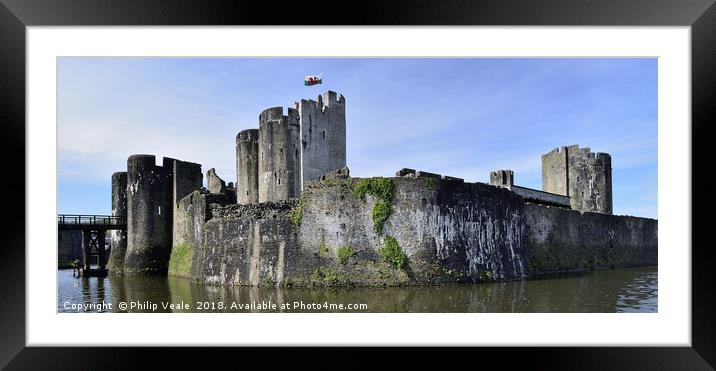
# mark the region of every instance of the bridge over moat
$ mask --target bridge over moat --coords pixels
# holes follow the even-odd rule
[[[69,230],[82,230],[82,258],[80,274],[87,277],[92,276],[106,276],[107,272],[107,259],[109,252],[105,251],[106,239],[106,232],[110,230],[126,230],[127,226],[126,218],[104,215],[80,215],[58,214],[58,231]],[[91,257],[97,254],[97,268],[91,268]]]

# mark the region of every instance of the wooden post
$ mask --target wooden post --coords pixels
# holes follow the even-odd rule
[[[90,259],[91,249],[90,245],[91,241],[91,230],[86,229],[82,229],[82,244],[83,258],[82,262],[83,266],[82,273],[83,276],[87,276],[89,272],[90,266]]]
[[[100,275],[104,274],[106,268],[105,247],[106,230],[99,229],[97,232],[97,237],[98,259],[98,267]]]

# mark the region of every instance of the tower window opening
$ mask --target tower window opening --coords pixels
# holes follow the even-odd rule
[[[322,139],[325,139],[325,131],[322,131]]]
[[[158,206],[158,215],[162,216],[161,215],[161,206]]]
[[[278,178],[278,185],[282,184],[280,182],[280,178]]]

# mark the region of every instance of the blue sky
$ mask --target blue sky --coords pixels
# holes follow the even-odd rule
[[[147,153],[201,163],[204,173],[213,167],[226,182],[235,180],[235,136],[240,130],[258,127],[258,115],[263,109],[276,106],[288,107],[301,98],[315,98],[325,90],[334,90],[346,96],[347,136],[347,162],[353,176],[391,176],[403,166],[460,177],[468,181],[488,182],[491,169],[514,169],[516,184],[541,190],[541,155],[559,146],[575,144],[612,155],[614,213],[657,218],[657,59],[505,59],[271,58],[58,58],[58,212],[110,214],[110,181],[112,172],[126,170],[126,158],[133,153]],[[302,84],[305,74],[323,74],[323,84],[308,88]]]

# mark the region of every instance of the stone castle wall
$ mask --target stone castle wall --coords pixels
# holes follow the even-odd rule
[[[605,153],[592,153],[589,148],[580,148],[577,144],[556,149],[542,156],[542,185],[543,191],[571,197],[570,198],[571,209],[587,212],[596,212],[608,214],[612,214],[612,199],[611,156]]]
[[[111,203],[112,209],[112,216],[116,217],[127,218],[127,172],[117,172],[112,175],[111,181],[112,193],[112,199]],[[127,246],[127,230],[110,230],[110,244],[111,248],[107,266],[110,271],[119,272],[123,270],[124,262]]]
[[[345,98],[333,91],[329,91],[318,97],[317,101],[309,100],[301,100],[297,105],[300,118],[301,162],[301,190],[308,181],[319,179],[324,174],[346,166],[346,131]]]
[[[526,203],[524,216],[526,257],[529,274],[537,274],[652,265],[657,264],[658,246],[658,220],[628,216],[618,216],[599,213],[581,213],[577,211]]]
[[[298,119],[295,110],[289,110],[289,115],[284,116],[282,106],[264,110],[260,115],[258,149],[259,154],[258,173],[258,202],[272,202],[297,197],[300,192],[300,184],[298,142],[299,134]]]
[[[288,108],[285,115],[283,107],[275,107],[264,110],[259,116],[259,130],[251,129],[241,131],[236,139],[237,203],[244,204],[280,201],[298,197],[301,193],[305,183],[312,180],[318,180],[322,175],[346,167],[346,137],[345,98],[332,90],[318,96],[317,101],[305,99],[295,103],[295,107]]]
[[[155,155],[132,155],[127,162],[127,202],[128,206],[127,233],[128,237],[124,265],[124,273],[159,273],[166,272],[166,264],[171,251],[172,239],[172,212],[173,208],[171,191],[172,181],[171,177],[173,169],[171,162],[166,158],[162,166],[157,166]]]
[[[185,263],[182,274],[202,283],[240,285],[406,285],[519,279],[544,273],[656,264],[656,220],[579,212],[527,203],[510,190],[477,183],[465,183],[429,178],[391,178],[394,184],[390,215],[377,234],[372,217],[377,198],[369,194],[362,199],[353,193],[359,179],[335,179],[308,183],[300,200],[248,205],[224,205],[200,200],[207,195],[196,192],[181,201],[193,243],[192,264]],[[392,236],[409,259],[407,266],[397,269],[381,259],[379,251],[388,237]],[[343,265],[337,255],[348,248],[352,252]],[[198,209],[185,207],[188,203],[205,205]],[[204,210],[198,219],[194,214],[197,210]]]
[[[237,136],[236,141],[236,169],[237,179],[236,183],[237,201],[240,204],[258,203],[258,155],[259,157],[258,144],[259,133],[258,129],[249,129],[241,131]]]
[[[144,274],[163,274],[167,272],[174,239],[175,207],[181,199],[202,186],[203,178],[201,171],[201,165],[164,157],[161,166],[156,165],[156,158],[152,155],[131,155],[127,161],[127,184],[126,188],[127,208],[127,243],[123,263],[118,256],[114,257],[110,272],[115,273]]]

